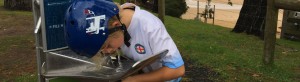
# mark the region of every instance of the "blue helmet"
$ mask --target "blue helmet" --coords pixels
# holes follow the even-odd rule
[[[70,6],[66,12],[65,19],[65,25],[66,25],[65,29],[65,33],[66,41],[70,49],[77,53],[77,54],[82,55],[88,57],[93,57],[99,50],[104,43],[107,38],[109,34],[108,29],[108,23],[109,19],[118,14],[119,11],[117,5],[116,5],[110,0],[75,0]]]

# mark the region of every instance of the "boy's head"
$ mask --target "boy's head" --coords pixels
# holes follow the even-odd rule
[[[108,25],[109,23],[108,29],[110,30],[110,34],[106,40],[105,42],[100,49],[100,53],[101,52],[104,54],[110,54],[114,53],[117,49],[123,45],[124,41],[124,32],[120,29],[117,28],[120,26],[122,26],[122,22],[121,24],[120,22],[115,15],[114,17],[113,17],[110,19]]]
[[[120,30],[116,29],[112,31],[108,29],[112,29],[115,27],[122,26],[117,16],[119,12],[117,5],[110,0],[75,0],[70,6],[66,12],[65,19],[65,26],[66,26],[65,30],[66,40],[68,45],[70,49],[79,54],[85,56],[89,57],[93,57],[99,50],[101,47],[105,50],[114,49],[117,47],[121,46],[123,43],[122,30]]]

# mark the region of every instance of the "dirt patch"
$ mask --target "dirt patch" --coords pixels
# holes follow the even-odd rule
[[[220,74],[214,71],[211,70],[213,69],[206,67],[199,67],[188,61],[185,61],[186,70],[185,74],[187,75],[185,77],[184,75],[184,80],[181,81],[186,82],[208,82],[221,81],[220,77],[219,79],[220,75]]]
[[[1,14],[0,12],[0,20],[1,18],[0,27],[0,36],[8,36],[17,35],[30,34],[30,32],[33,36],[33,20],[32,16],[24,15],[26,16],[15,15],[11,15]]]
[[[185,66],[185,75],[182,80],[182,82],[209,82],[220,81],[224,81],[220,78],[220,74],[219,73],[214,71],[209,67],[202,65],[198,65],[192,62],[192,61],[189,57],[185,55],[183,58],[184,58]]]
[[[295,79],[294,77],[295,81],[300,81],[300,66],[293,68],[293,71],[297,72],[296,73],[295,77],[296,75]]]

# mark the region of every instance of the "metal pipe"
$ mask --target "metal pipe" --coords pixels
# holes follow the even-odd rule
[[[97,65],[96,64],[89,61],[83,60],[76,58],[72,58],[74,57],[67,56],[60,54],[52,52],[48,52],[54,55],[60,56],[66,58],[78,61],[82,62],[93,65]]]
[[[33,3],[38,6],[40,5],[40,1],[38,0],[33,0]]]
[[[41,18],[40,16],[35,27],[34,33],[37,34],[41,26]]]
[[[38,42],[40,42],[39,33],[40,35],[39,31],[38,31],[41,26],[41,22],[40,11],[40,1],[38,0],[32,0],[32,8],[34,21],[35,27],[34,33],[35,37],[36,52],[37,70],[38,82],[45,82],[45,80],[41,73],[42,69],[41,71],[42,68],[40,67],[42,66],[41,61],[42,63],[41,58],[41,51],[42,51],[40,47],[40,43]]]

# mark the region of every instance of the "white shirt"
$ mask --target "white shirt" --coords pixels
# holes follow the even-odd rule
[[[155,16],[147,11],[143,10],[142,10],[137,6],[135,6],[135,11],[128,29],[127,29],[131,37],[130,41],[128,41],[132,44],[128,47],[125,45],[122,46],[121,49],[124,54],[135,61],[143,60],[143,59],[155,54],[163,50],[168,49],[169,51],[165,57],[164,57],[159,61],[154,62],[154,63],[147,67],[142,70],[145,72],[147,72],[155,70],[164,66],[175,69],[183,65],[184,65],[184,63],[180,54],[174,42],[170,36],[167,32],[165,27],[163,23]],[[177,79],[180,80],[180,79],[181,78]]]

